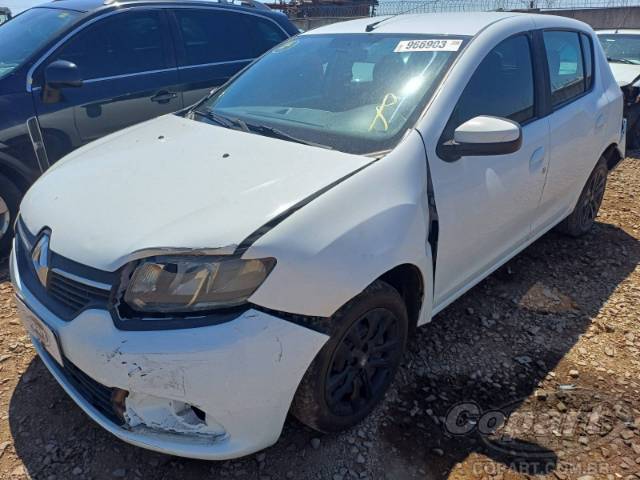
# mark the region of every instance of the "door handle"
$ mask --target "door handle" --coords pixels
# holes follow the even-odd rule
[[[596,122],[596,129],[600,129],[604,127],[605,123],[605,119],[604,114],[601,114],[597,117]]]
[[[536,149],[532,154],[530,158],[530,171],[533,172],[538,171],[544,162],[545,156],[545,148],[542,146]],[[546,173],[544,167],[542,173]]]
[[[178,97],[177,93],[173,92],[166,91],[162,91],[151,97],[151,101],[156,103],[165,104]]]

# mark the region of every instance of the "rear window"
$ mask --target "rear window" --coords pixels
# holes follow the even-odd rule
[[[214,9],[202,10],[178,9],[175,13],[180,31],[184,58],[180,64],[189,66],[202,65],[214,63],[254,59],[288,37],[277,24],[267,19],[257,16]]]

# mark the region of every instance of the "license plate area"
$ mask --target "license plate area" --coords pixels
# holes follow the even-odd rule
[[[63,365],[62,355],[60,345],[56,333],[33,313],[18,297],[17,299],[17,309],[24,325],[30,335],[35,338],[59,365]]]

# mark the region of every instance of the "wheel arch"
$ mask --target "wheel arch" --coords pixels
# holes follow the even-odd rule
[[[24,194],[37,177],[25,167],[17,160],[12,157],[0,152],[0,174],[6,177]]]
[[[618,144],[612,143],[604,151],[601,156],[606,159],[608,169],[611,171],[624,159],[621,153]]]
[[[381,275],[378,279],[387,283],[396,289],[402,297],[406,306],[409,320],[410,329],[410,333],[414,332],[418,325],[421,310],[424,303],[425,283],[421,270],[415,265],[406,263],[397,266]]]

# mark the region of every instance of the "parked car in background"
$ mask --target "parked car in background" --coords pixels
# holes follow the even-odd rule
[[[617,29],[613,30],[598,30],[597,34],[614,76],[624,95],[625,103],[625,117],[628,121],[627,132],[627,147],[632,148],[640,148],[640,30],[626,29]]]
[[[10,234],[21,197],[31,183],[52,164],[77,147],[133,124],[192,105],[270,48],[299,31],[283,14],[272,11],[260,3],[235,3],[189,0],[177,2],[165,1],[145,1],[61,0],[28,10],[0,28],[0,196],[0,252],[7,252],[10,245]]]
[[[4,7],[0,7],[0,25],[12,18],[11,10],[8,8]]]
[[[127,442],[166,453],[205,459],[224,459],[250,454],[277,441],[289,410],[311,428],[327,433],[352,427],[372,411],[388,389],[415,327],[430,321],[434,315],[554,226],[575,237],[589,232],[600,207],[609,171],[625,154],[622,96],[592,29],[583,23],[560,17],[511,13],[413,15],[362,19],[319,28],[283,42],[193,108],[134,126],[81,148],[45,172],[23,199],[10,266],[21,317],[45,365],[84,411],[107,430]]]

